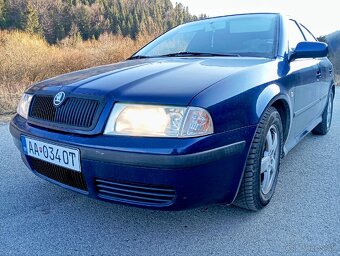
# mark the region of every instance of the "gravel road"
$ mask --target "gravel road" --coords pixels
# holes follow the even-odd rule
[[[334,118],[331,132],[326,136],[309,135],[284,158],[275,195],[270,205],[260,212],[248,212],[232,206],[214,205],[178,212],[155,211],[101,202],[83,196],[57,187],[33,175],[23,164],[9,134],[7,124],[0,125],[0,255],[340,255],[340,87],[336,93]]]

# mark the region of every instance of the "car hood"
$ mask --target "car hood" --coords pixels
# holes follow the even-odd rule
[[[66,93],[92,95],[102,96],[117,101],[165,104],[187,105],[195,95],[225,78],[242,70],[270,61],[271,60],[261,58],[219,57],[213,58],[157,58],[137,60],[130,60],[115,64],[97,67],[70,73],[40,82],[31,87],[27,92],[32,93],[44,91],[52,93],[62,90]]]

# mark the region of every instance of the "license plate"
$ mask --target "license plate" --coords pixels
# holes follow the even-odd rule
[[[63,167],[77,172],[81,172],[80,159],[80,152],[79,150],[53,144],[48,143],[38,140],[25,137],[21,137],[22,144],[24,153],[29,156]]]

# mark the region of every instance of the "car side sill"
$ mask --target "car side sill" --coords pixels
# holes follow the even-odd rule
[[[318,117],[318,118],[311,122],[311,123],[308,127],[308,128],[303,131],[303,132],[298,135],[293,139],[292,138],[288,144],[286,143],[284,147],[284,155],[287,155],[289,152],[291,150],[306,136],[322,121],[322,117]]]

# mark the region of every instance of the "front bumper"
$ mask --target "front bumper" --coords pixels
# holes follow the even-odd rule
[[[118,136],[87,136],[61,133],[40,128],[29,125],[24,118],[17,116],[12,119],[10,128],[15,144],[20,151],[25,164],[37,175],[58,185],[87,195],[93,198],[109,201],[124,203],[145,207],[173,210],[197,206],[205,204],[219,202],[232,203],[237,193],[249,149],[255,130],[256,126],[247,127],[231,131],[198,138],[179,139],[151,138],[142,138]],[[67,146],[79,149],[81,153],[82,178],[87,189],[80,190],[50,177],[35,169],[35,160],[24,155],[20,140],[21,136],[27,136],[53,143]],[[56,169],[50,166],[46,166],[44,168]],[[166,198],[170,200],[162,200]]]

